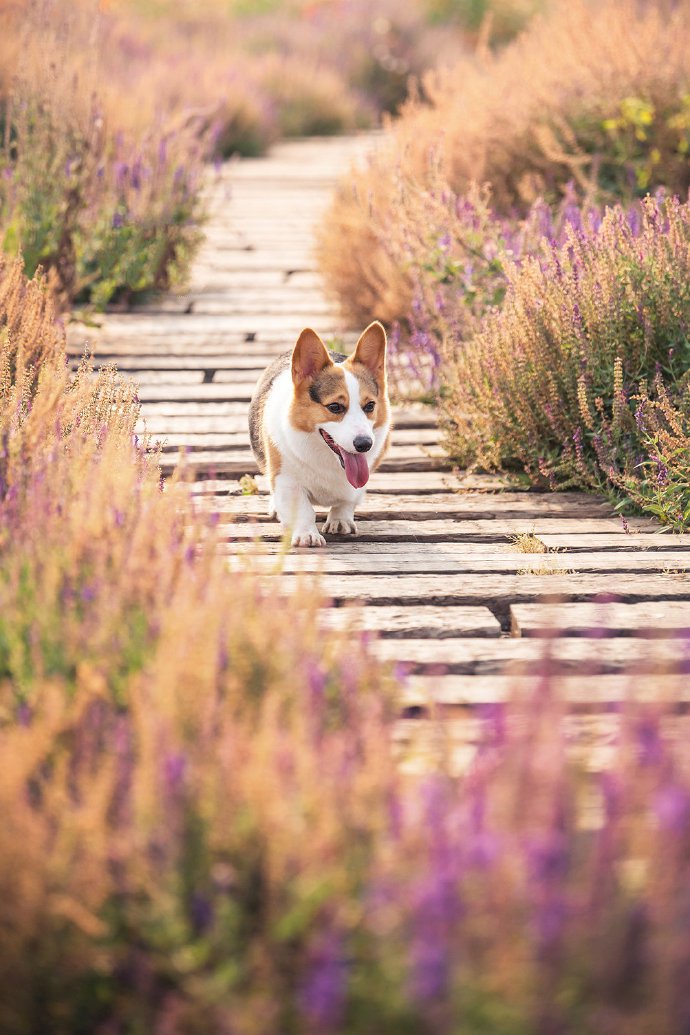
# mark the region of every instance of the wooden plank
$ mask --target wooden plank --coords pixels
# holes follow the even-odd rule
[[[371,647],[379,660],[402,666],[412,673],[429,671],[463,674],[533,673],[543,671],[546,655],[544,642],[536,638],[500,638],[494,639],[461,637],[437,639],[414,638],[382,639]],[[561,673],[578,673],[583,682],[590,678],[597,679],[601,673],[631,670],[663,672],[670,674],[685,671],[688,659],[687,644],[677,639],[657,639],[611,638],[594,642],[586,638],[562,638],[549,642],[548,663],[549,671]]]
[[[595,635],[633,632],[639,636],[683,635],[690,640],[690,601],[654,601],[626,604],[613,602],[592,604],[573,603],[550,606],[536,604],[518,604],[511,607],[511,630],[514,636],[530,637],[558,635]],[[688,657],[690,660],[690,642],[688,643]]]
[[[410,544],[406,542],[358,542],[357,536],[344,537],[342,542],[329,542],[326,549],[306,549],[286,551],[280,542],[257,542],[246,540],[222,544],[224,551],[227,555],[247,555],[260,558],[281,556],[285,561],[294,560],[296,564],[305,563],[307,572],[311,566],[318,571],[320,565],[332,559],[337,563],[346,562],[350,558],[362,557],[367,564],[379,557],[403,561],[411,560]],[[506,554],[512,559],[515,555],[514,547],[508,541],[489,544],[482,542],[474,542],[470,540],[462,543],[445,543],[441,546],[431,542],[415,544],[414,553],[421,558],[431,560],[437,556],[460,562],[465,558],[476,556],[485,558],[489,549],[492,556]],[[216,506],[209,506],[209,512],[218,513]]]
[[[604,673],[593,678],[585,678],[581,675],[552,675],[548,682],[551,692],[559,699],[580,710],[599,711],[629,699],[656,704],[666,702],[687,705],[690,701],[690,683],[685,675],[669,675],[653,672],[644,677],[640,673]],[[535,690],[534,676],[457,674],[431,677],[427,676],[412,676],[406,681],[400,695],[400,708],[467,708],[507,702],[519,695],[523,698]]]
[[[208,402],[201,404],[191,401],[177,402],[147,402],[142,405],[142,419],[169,417],[194,417],[203,415],[205,418],[232,417],[241,416],[246,423],[247,417],[247,401],[223,402]]]
[[[170,384],[162,386],[144,386],[139,393],[141,403],[161,403],[180,402],[198,404],[202,404],[210,402],[234,402],[241,401],[246,403],[251,399],[255,386],[243,384],[232,385],[210,383],[210,384],[184,386]]]
[[[616,549],[626,550],[653,549],[669,550],[690,549],[690,534],[679,534],[661,530],[659,525],[655,523],[653,532],[642,535],[632,533],[614,534],[600,534],[590,529],[571,535],[565,535],[547,531],[540,533],[539,537],[549,550],[561,550],[565,549],[569,552],[580,550],[586,551]]]
[[[367,499],[381,493],[399,492],[403,498],[401,502],[401,510],[405,504],[405,498],[422,495],[431,490],[439,492],[455,492],[457,487],[457,481],[452,473],[431,471],[419,472],[384,472],[376,471],[367,486]],[[239,493],[238,476],[229,475],[227,481],[210,479],[200,481],[194,485],[194,491],[201,494],[209,494],[219,496]],[[466,484],[473,489],[484,489],[494,491],[500,483],[495,476],[469,476]],[[255,479],[261,493],[266,493],[268,488],[266,478],[258,475]]]
[[[233,474],[242,475],[246,473],[258,474],[259,470],[252,451],[248,449],[226,450],[211,452],[197,452],[186,458],[188,464],[192,464],[199,474],[205,467],[216,477],[227,476]],[[380,468],[381,472],[435,470],[440,462],[433,457],[425,456],[422,451],[410,446],[389,453],[383,461]],[[183,454],[177,450],[164,454],[161,465],[164,472],[168,472],[183,460]]]
[[[246,448],[248,444],[247,422],[243,421],[239,430],[227,431],[191,431],[187,430],[171,432],[162,425],[168,447],[182,447],[195,450],[203,449],[216,450]],[[401,448],[412,446],[417,447],[419,443],[415,441],[418,436],[423,445],[426,438],[432,444],[436,436],[432,429],[402,431],[396,436],[395,451],[397,456]],[[433,510],[431,505],[437,500],[443,509],[450,509],[454,503],[445,495],[438,494],[423,501],[428,511]],[[379,509],[392,510],[400,507],[399,497],[390,496],[378,499]],[[580,513],[602,514],[602,505],[575,508]],[[568,508],[562,507],[552,508],[556,513],[564,512]],[[486,497],[484,497],[484,510],[486,510]],[[520,505],[517,509],[524,510],[524,506]]]
[[[179,356],[162,353],[138,355],[120,351],[113,346],[108,352],[99,351],[97,357],[98,365],[115,364],[121,372],[132,373],[155,371],[202,370],[211,369],[217,371],[226,369],[241,377],[259,377],[262,371],[275,357],[271,354],[259,353],[255,355],[227,355],[227,353],[209,353],[205,355],[186,354]],[[81,354],[81,349],[75,356],[76,360]]]
[[[642,552],[606,552],[597,554],[549,555],[519,555],[506,544],[497,544],[488,553],[486,543],[462,544],[464,551],[449,553],[447,547],[454,544],[435,545],[432,551],[416,551],[413,557],[407,545],[404,555],[384,553],[379,543],[367,543],[356,550],[340,552],[333,557],[330,546],[325,550],[291,552],[283,558],[282,571],[287,574],[322,573],[333,575],[368,574],[386,575],[393,578],[401,574],[517,573],[553,577],[574,572],[619,572],[623,573],[681,571],[690,571],[690,553]],[[271,555],[264,555],[263,564],[257,565],[258,570],[265,570],[275,563]],[[227,553],[232,554],[234,544],[228,544]],[[473,548],[471,553],[466,548],[470,544]],[[503,553],[495,549],[502,546]],[[690,613],[687,622],[690,627]]]
[[[263,320],[275,316],[294,326],[297,319],[305,326],[319,325],[325,322],[331,328],[339,326],[340,320],[339,310],[331,304],[309,300],[302,301],[294,300],[282,304],[268,300],[260,312]],[[245,305],[240,305],[234,300],[209,297],[205,299],[198,299],[191,304],[191,315],[221,315],[230,318],[248,317],[257,314],[257,308]]]
[[[144,418],[149,429],[163,436],[167,431],[193,435],[202,433],[229,434],[244,434],[246,444],[248,432],[248,407],[244,405],[234,407],[234,412],[226,414],[224,404],[211,403],[198,406],[148,404],[144,407]],[[423,482],[424,491],[455,491],[460,483],[454,474],[440,472],[437,478]],[[490,475],[486,476],[470,476],[466,483],[467,487],[491,490],[510,483]],[[417,430],[422,440],[434,433],[432,428],[404,428],[396,431],[396,441],[405,442],[407,435],[412,441]],[[405,492],[404,480],[399,488]]]
[[[537,520],[541,517],[552,516],[587,518],[613,516],[610,505],[587,496],[572,494],[567,500],[556,494],[519,493],[503,492],[499,495],[474,492],[445,493],[431,492],[404,500],[399,493],[379,493],[367,496],[357,509],[357,515],[381,521],[392,514],[404,515],[405,520],[425,520],[435,516],[461,519],[467,516],[489,520],[498,515],[503,519],[512,518]],[[231,499],[219,507],[220,512],[232,514],[236,520],[264,516],[267,504],[262,496],[246,496]],[[184,436],[167,436],[168,442],[182,441]],[[562,552],[550,556],[562,556]],[[228,438],[222,441],[236,441]]]
[[[439,638],[464,636],[473,637],[498,637],[501,631],[499,622],[487,607],[445,607],[421,606],[416,608],[393,607],[375,607],[361,608],[353,607],[323,609],[319,616],[319,624],[327,628],[357,632],[365,630],[396,641],[403,636]]]
[[[304,321],[298,317],[293,317],[289,320],[282,314],[221,314],[210,315],[200,314],[128,313],[108,316],[108,334],[124,341],[142,336],[149,338],[168,338],[181,332],[194,335],[223,334],[270,333],[291,344],[295,342],[304,326]],[[324,326],[319,327],[320,336],[325,339],[337,336],[340,328],[331,320]]]
[[[383,575],[323,576],[318,583],[325,597],[338,601],[358,600],[383,605],[422,603],[439,605],[454,604],[505,607],[518,603],[546,601],[556,599],[583,601],[614,595],[622,601],[632,602],[648,599],[690,599],[690,578],[687,574],[647,575],[643,577],[621,573],[613,580],[609,574],[576,574],[565,576],[510,575],[506,574],[448,575],[441,579],[432,575],[398,576],[393,578]]]
[[[290,344],[286,339],[252,332],[251,338],[246,332],[232,336],[224,334],[214,335],[200,335],[185,333],[182,329],[168,338],[153,338],[144,334],[135,337],[130,341],[122,341],[118,336],[110,334],[107,328],[103,332],[95,331],[80,336],[70,333],[69,355],[81,356],[87,345],[91,354],[98,360],[102,356],[134,356],[145,353],[158,355],[165,358],[173,356],[186,357],[189,353],[199,357],[207,356],[215,357],[221,349],[228,358],[250,358],[253,352],[267,358],[267,362],[286,351]]]
[[[582,526],[582,520],[547,516],[531,522],[527,526],[512,518],[504,519],[497,517],[489,519],[477,519],[453,520],[431,519],[419,522],[399,520],[377,521],[362,520],[357,523],[359,541],[379,541],[384,539],[417,541],[430,540],[437,542],[456,541],[470,537],[487,541],[510,538],[521,532],[540,534],[549,531],[566,534]],[[237,539],[258,538],[277,539],[283,536],[276,523],[265,521],[245,522],[223,523],[221,531],[224,536]],[[617,528],[617,518],[591,518],[586,521],[592,529],[607,532]],[[636,519],[642,528],[652,528],[653,524],[645,519]],[[342,537],[336,537],[335,541],[342,541]]]
[[[167,437],[168,433],[196,435],[201,434],[242,434],[246,436],[247,430],[247,418],[246,411],[232,415],[207,416],[203,415],[164,415],[152,414],[147,407],[143,417],[139,422],[138,428],[141,432],[145,430],[159,438]],[[194,430],[188,432],[190,425]]]

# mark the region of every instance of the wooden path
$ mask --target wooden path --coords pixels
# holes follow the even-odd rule
[[[630,520],[628,533],[606,503],[586,495],[519,492],[498,477],[458,477],[443,460],[433,411],[408,406],[397,411],[392,453],[372,480],[366,504],[358,513],[358,538],[331,537],[326,551],[291,552],[284,559],[279,580],[322,570],[324,591],[340,606],[323,613],[326,624],[355,623],[376,632],[378,655],[405,667],[408,716],[423,714],[431,690],[437,700],[454,707],[502,700],[513,678],[532,680],[543,665],[543,636],[561,630],[551,654],[565,694],[581,707],[600,706],[625,694],[627,668],[657,672],[646,686],[686,696],[690,656],[690,536],[672,536],[647,519]],[[197,491],[211,497],[220,513],[227,554],[268,573],[275,572],[281,530],[265,519],[265,485],[259,495],[241,496],[238,478],[255,471],[246,429],[247,406],[258,374],[274,355],[291,347],[303,325],[313,325],[325,338],[339,334],[338,315],[324,296],[312,256],[312,232],[336,179],[369,144],[366,140],[292,142],[278,146],[269,159],[229,164],[210,188],[212,216],[187,292],[128,315],[108,315],[99,334],[88,333],[100,361],[112,360],[139,380],[147,429],[164,440],[164,466],[173,467],[184,449],[198,472]],[[515,544],[518,537],[541,552],[525,553]],[[78,351],[85,332],[72,333]]]

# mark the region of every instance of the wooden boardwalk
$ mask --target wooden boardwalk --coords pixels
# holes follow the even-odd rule
[[[410,715],[421,714],[431,691],[438,701],[455,707],[502,700],[514,678],[530,680],[543,665],[544,635],[561,630],[551,655],[565,694],[583,708],[618,700],[625,693],[627,668],[657,672],[648,685],[686,696],[690,656],[690,536],[672,536],[647,519],[630,520],[627,531],[606,503],[589,496],[517,491],[499,477],[462,477],[450,470],[439,447],[435,414],[425,407],[397,409],[393,448],[381,471],[372,477],[366,503],[358,512],[358,537],[331,537],[326,551],[293,551],[285,557],[279,581],[300,573],[323,572],[323,588],[337,606],[323,613],[325,624],[354,623],[377,633],[376,649],[382,658],[401,663],[408,674],[406,700]],[[211,218],[188,290],[135,313],[107,316],[99,333],[87,332],[99,360],[112,361],[138,379],[147,429],[164,441],[164,465],[172,468],[184,449],[198,472],[197,491],[211,497],[220,514],[226,553],[265,572],[276,572],[275,554],[281,551],[279,526],[265,519],[265,485],[260,495],[241,496],[238,478],[255,470],[246,428],[248,402],[260,371],[274,355],[291,347],[303,326],[311,325],[326,338],[338,335],[348,346],[357,335],[342,334],[337,313],[325,298],[312,255],[312,233],[337,178],[368,145],[366,139],[292,142],[276,146],[270,158],[228,164],[210,188]],[[524,542],[544,552],[523,553],[515,539],[527,536]],[[86,334],[77,328],[71,336],[78,352]]]

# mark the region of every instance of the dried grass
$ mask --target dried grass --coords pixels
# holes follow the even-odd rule
[[[407,101],[387,140],[365,168],[351,171],[336,195],[320,238],[320,260],[332,293],[355,323],[374,315],[386,319],[405,317],[409,310],[410,292],[404,263],[392,261],[387,238],[422,233],[425,198],[435,192],[439,178],[456,194],[464,195],[475,184],[490,186],[492,206],[502,213],[525,212],[538,197],[557,203],[570,183],[580,195],[597,201],[634,197],[660,185],[684,195],[690,184],[690,164],[686,158],[690,141],[690,8],[684,4],[641,4],[633,0],[610,0],[595,8],[580,0],[555,6],[550,17],[536,20],[524,35],[496,55],[487,52],[424,78],[424,98]]]

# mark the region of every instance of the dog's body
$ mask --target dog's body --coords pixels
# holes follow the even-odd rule
[[[250,406],[249,421],[251,444],[260,469],[268,476],[271,490],[269,517],[277,516],[285,528],[290,530],[294,546],[325,546],[325,540],[316,527],[314,504],[331,508],[322,531],[332,533],[356,533],[354,510],[363,498],[370,472],[376,469],[385,454],[390,434],[390,410],[387,396],[385,363],[386,335],[380,323],[373,323],[363,332],[351,357],[329,352],[314,330],[303,330],[292,353],[286,353],[269,366],[258,383]]]

